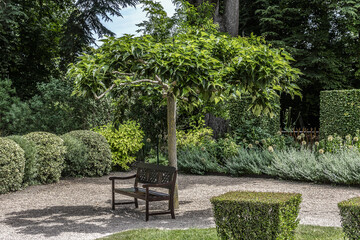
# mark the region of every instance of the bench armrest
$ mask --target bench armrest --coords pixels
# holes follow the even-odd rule
[[[156,187],[166,187],[166,188],[171,186],[172,185],[171,181],[170,183],[156,184],[143,184],[142,186],[143,188]]]
[[[113,180],[111,181],[118,180],[122,180],[134,178],[136,177],[136,174],[133,175],[124,177],[109,177],[109,180]]]

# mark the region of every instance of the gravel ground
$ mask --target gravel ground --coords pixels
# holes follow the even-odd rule
[[[20,191],[0,196],[0,239],[6,240],[59,239],[69,240],[76,239],[94,239],[114,233],[129,229],[146,228],[164,228],[168,229],[191,228],[201,228],[214,227],[211,206],[209,199],[214,196],[230,191],[239,190],[258,191],[291,192],[301,193],[303,197],[300,214],[300,223],[305,224],[327,226],[340,226],[340,220],[337,203],[343,200],[360,195],[360,188],[354,187],[335,186],[277,180],[265,178],[251,178],[247,177],[235,178],[224,176],[197,176],[179,174],[179,190],[180,208],[176,212],[176,220],[171,219],[170,215],[150,216],[150,221],[145,223],[145,206],[143,201],[139,200],[139,209],[135,209],[132,205],[117,206],[116,210],[112,212],[110,207],[111,189],[110,182],[107,176],[99,178],[65,179],[56,184],[32,186]],[[150,203],[150,209],[163,208],[167,207],[166,201],[156,203]],[[131,180],[119,181],[117,186],[124,187],[132,184]],[[113,173],[112,176],[129,175],[133,173]],[[125,196],[117,195],[117,200],[126,199]]]

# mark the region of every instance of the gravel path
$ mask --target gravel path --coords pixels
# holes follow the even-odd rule
[[[197,176],[179,174],[179,190],[180,208],[176,213],[176,220],[171,220],[170,215],[150,216],[150,222],[145,222],[144,201],[139,201],[139,209],[135,209],[132,205],[117,206],[117,209],[113,212],[110,207],[111,187],[107,176],[99,178],[65,179],[56,184],[32,186],[20,191],[0,196],[0,240],[62,239],[66,240],[79,239],[93,239],[128,229],[145,228],[166,228],[170,229],[187,228],[199,228],[214,227],[210,201],[211,197],[230,191],[239,190],[284,192],[297,192],[302,194],[303,200],[299,217],[301,224],[328,226],[340,226],[340,219],[337,207],[337,203],[343,200],[360,195],[360,188],[295,182],[262,178],[251,178],[247,177],[235,178],[223,176]],[[166,208],[166,201],[156,203],[150,203],[150,207]],[[131,180],[122,181],[118,186],[128,186],[132,184]],[[111,176],[129,175],[132,173],[115,173]],[[117,199],[127,199],[119,194]]]

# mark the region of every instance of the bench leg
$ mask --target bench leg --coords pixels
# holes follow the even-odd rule
[[[115,210],[115,190],[114,192],[115,188],[115,184],[113,179],[112,181],[112,210]]]
[[[138,199],[136,198],[134,198],[135,208],[138,208]]]
[[[171,197],[169,201],[169,206],[171,214],[172,219],[175,219],[174,206],[174,201]]]
[[[150,220],[149,219],[149,202],[150,201],[146,200],[146,221]]]

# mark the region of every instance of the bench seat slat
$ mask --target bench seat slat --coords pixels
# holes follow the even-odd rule
[[[118,193],[132,197],[134,197],[145,200],[145,196],[146,190],[145,188],[137,188],[131,187],[133,188],[115,188],[114,192]],[[152,199],[165,199],[165,200],[170,198],[170,195],[165,193],[149,190],[149,198]]]

